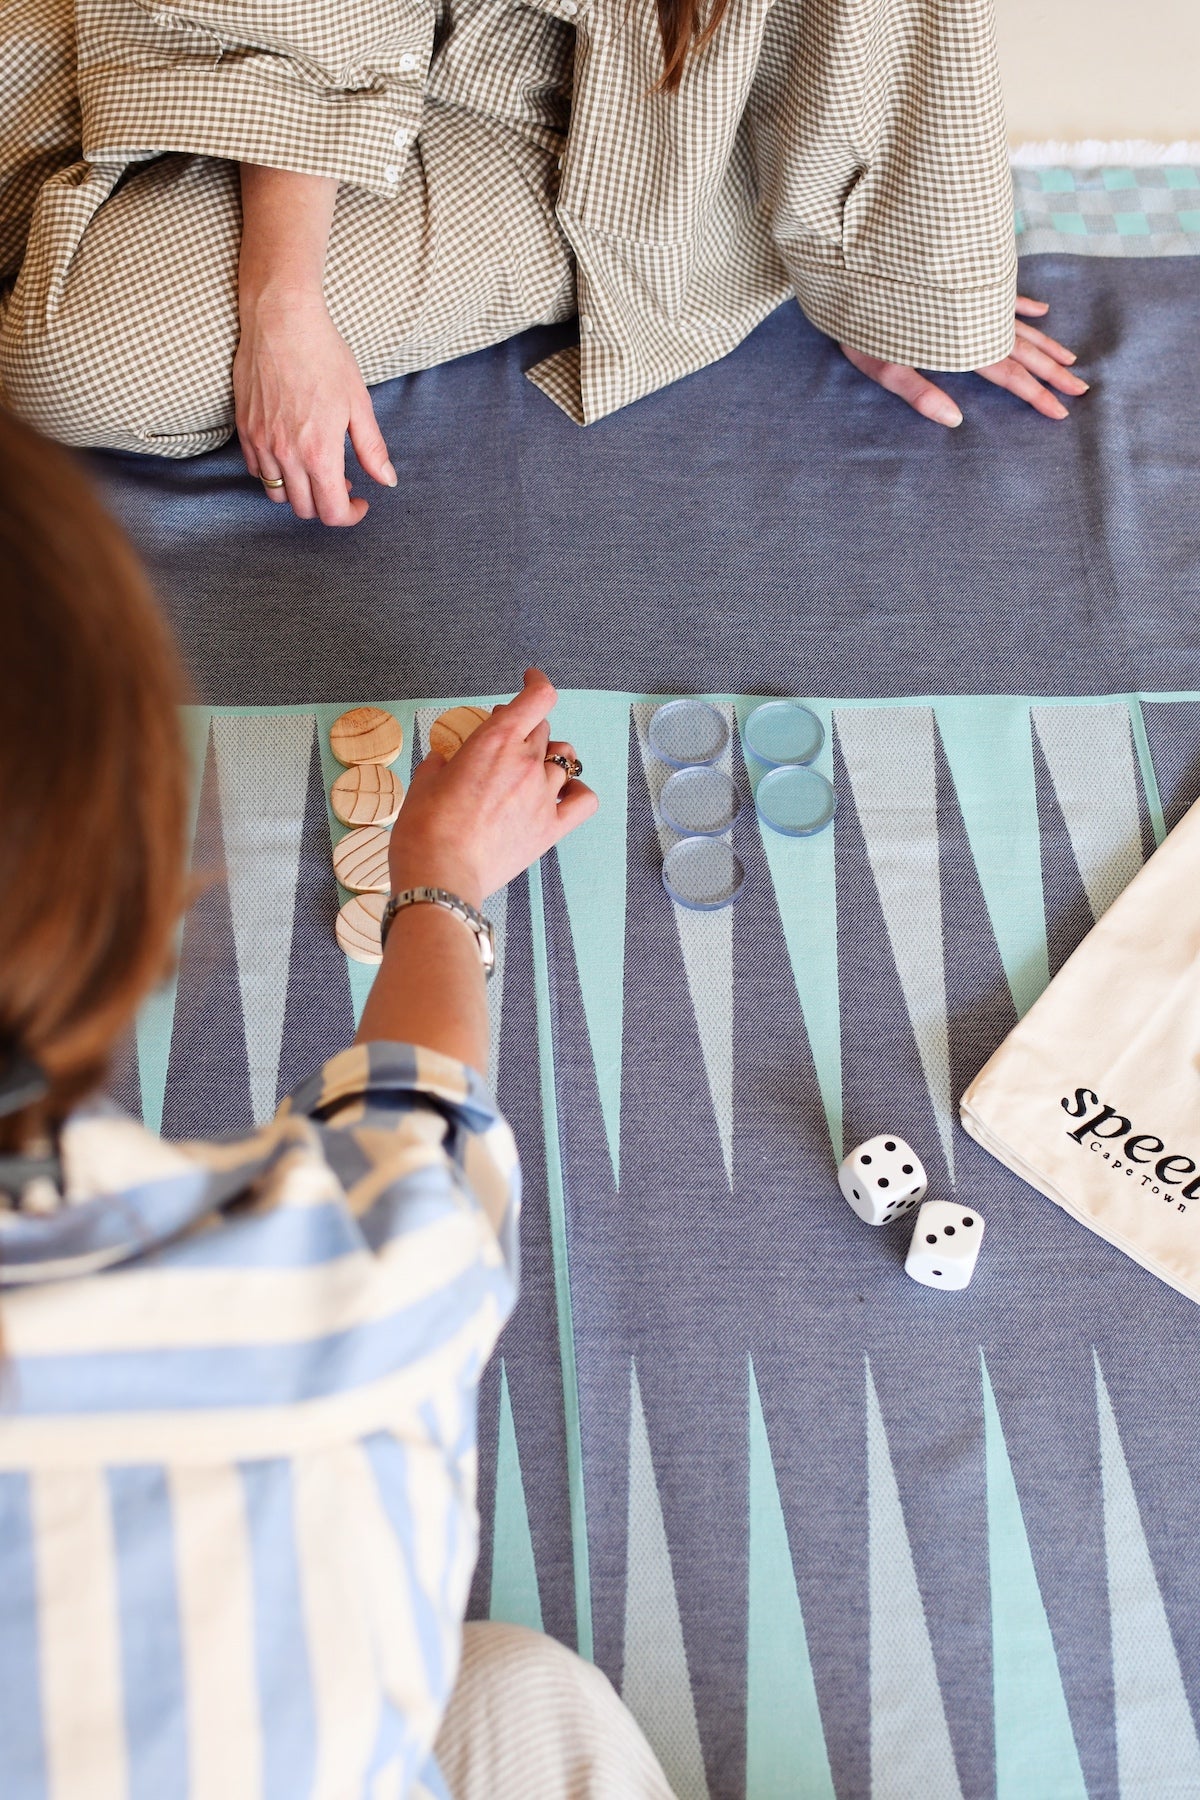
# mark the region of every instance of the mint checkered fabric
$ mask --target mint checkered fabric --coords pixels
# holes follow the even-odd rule
[[[1109,256],[1152,256],[1200,254],[1200,168],[1191,165],[1167,164],[1137,168],[1121,167],[1015,169],[1014,178],[1019,253],[1059,252]]]

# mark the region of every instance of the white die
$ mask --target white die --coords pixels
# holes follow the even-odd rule
[[[925,1171],[917,1154],[900,1137],[890,1134],[873,1138],[852,1150],[839,1168],[838,1181],[842,1193],[857,1215],[869,1225],[883,1225],[906,1213],[924,1197],[928,1185]]]
[[[975,1268],[984,1229],[984,1219],[970,1206],[932,1199],[922,1206],[917,1216],[911,1245],[905,1263],[906,1273],[919,1283],[933,1288],[962,1289],[969,1284]]]

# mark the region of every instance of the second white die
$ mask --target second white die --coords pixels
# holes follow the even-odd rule
[[[912,1241],[905,1263],[906,1274],[920,1283],[934,1288],[963,1289],[970,1283],[977,1261],[984,1228],[983,1218],[973,1208],[946,1201],[930,1200],[921,1207],[916,1219]]]
[[[839,1169],[838,1181],[842,1193],[858,1216],[868,1224],[883,1226],[910,1209],[924,1196],[928,1185],[925,1171],[918,1156],[903,1140],[893,1134],[885,1134],[871,1139],[852,1150]]]

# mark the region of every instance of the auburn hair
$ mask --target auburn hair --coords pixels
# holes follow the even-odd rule
[[[71,457],[0,411],[0,1067],[17,1050],[39,1062],[50,1084],[47,1097],[0,1123],[0,1149],[13,1152],[57,1125],[76,1103],[103,1083],[113,1050],[129,1029],[140,1001],[167,971],[179,918],[186,904],[185,829],[188,768],[178,709],[187,689],[174,645],[134,553]]]
[[[703,49],[710,41],[719,27],[727,10],[729,0],[696,0],[656,0],[659,29],[663,52],[663,72],[657,85],[660,91],[673,92],[679,87],[688,54]]]

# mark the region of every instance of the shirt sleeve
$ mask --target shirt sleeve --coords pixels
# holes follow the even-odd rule
[[[975,368],[1004,358],[1013,347],[1016,262],[1011,181],[991,0],[776,0],[768,19],[748,112],[763,209],[802,308],[818,329],[865,352],[902,363],[942,370]]]
[[[77,0],[78,56],[84,154],[92,161],[123,162],[169,151],[199,154],[334,178],[387,195],[394,191],[400,159],[419,129],[424,85],[432,48],[434,8],[402,0],[307,0]]]
[[[397,1043],[375,1042],[357,1045],[337,1055],[282,1104],[281,1115],[307,1115],[318,1127],[326,1160],[339,1179],[360,1229],[372,1244],[387,1239],[425,1211],[444,1205],[448,1191],[456,1203],[478,1210],[493,1234],[514,1285],[518,1270],[518,1228],[521,1192],[519,1163],[512,1133],[478,1075],[466,1066],[425,1048]]]

